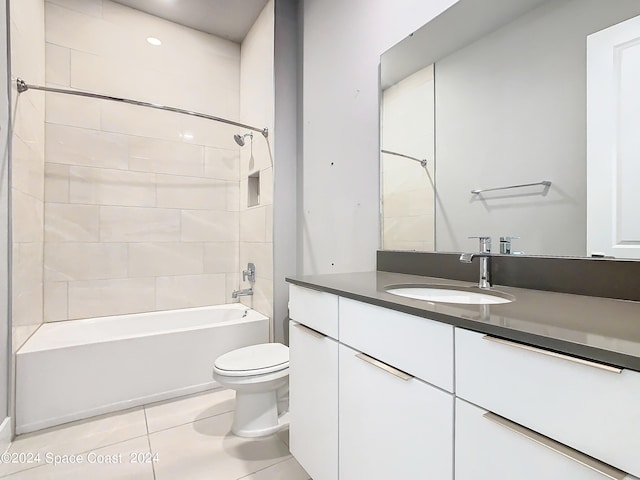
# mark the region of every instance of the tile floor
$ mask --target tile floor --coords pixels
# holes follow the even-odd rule
[[[234,391],[218,389],[203,393],[152,404],[65,425],[18,437],[7,452],[16,463],[0,463],[0,478],[11,480],[103,479],[160,480],[308,480],[309,476],[288,452],[288,430],[262,439],[241,439],[230,434],[234,404]]]

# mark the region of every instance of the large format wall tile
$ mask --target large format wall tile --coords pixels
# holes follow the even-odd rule
[[[167,309],[180,308],[185,305],[198,306],[221,304],[225,303],[226,278],[224,274],[208,274],[206,275],[172,276],[166,277],[158,277],[156,280],[156,305],[158,309]]]
[[[120,103],[50,93],[46,95],[46,153],[44,171],[44,258],[46,279],[44,285],[45,321],[52,321],[171,308],[182,308],[235,301],[229,296],[239,283],[240,150],[232,138],[240,129],[209,120]],[[107,0],[46,0],[46,81],[51,84],[173,106],[239,120],[240,90],[240,45],[184,27]],[[43,216],[29,194],[18,199],[18,206],[30,220],[21,227],[23,241],[42,240],[42,220],[38,235],[37,220]],[[45,94],[25,101],[19,113],[25,121],[44,111]],[[45,139],[44,133],[25,124],[20,132],[27,146],[32,139]],[[161,49],[147,44],[142,30],[164,40]],[[32,170],[25,168],[20,183],[28,185]]]
[[[74,319],[151,311],[155,310],[155,278],[127,278],[125,279],[95,280],[69,282],[68,292],[69,304],[69,318]]]
[[[180,241],[180,211],[173,209],[103,206],[100,210],[100,241],[105,242],[133,242],[166,241]]]

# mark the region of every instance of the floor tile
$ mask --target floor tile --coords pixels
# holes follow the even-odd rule
[[[289,459],[254,473],[242,478],[242,480],[310,480],[309,474],[304,470],[294,458]]]
[[[160,459],[155,466],[156,480],[199,480],[236,480],[275,464],[291,458],[287,447],[276,434],[260,439],[245,439],[233,436],[230,432],[233,416],[231,412],[197,421],[193,423],[161,431],[149,435],[152,452],[157,453]]]
[[[71,455],[86,452],[147,434],[144,412],[142,408],[134,409],[67,424],[33,433],[20,436],[13,442],[9,450],[10,453],[40,453],[42,457],[47,454]],[[0,476],[33,467],[33,464],[19,463],[15,464],[0,464]]]
[[[227,389],[219,389],[208,392],[192,395],[177,400],[162,402],[145,406],[145,412],[147,420],[147,424],[149,432],[155,432],[214,416],[234,410],[235,391]]]
[[[148,440],[145,436],[112,445],[81,454],[77,457],[83,463],[64,463],[54,464],[52,457],[45,465],[16,473],[5,478],[9,480],[105,480],[154,480],[153,468],[150,461]],[[142,463],[133,462],[132,459],[141,459]]]

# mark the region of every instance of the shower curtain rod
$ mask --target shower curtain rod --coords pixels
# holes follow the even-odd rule
[[[268,128],[259,128],[222,118],[206,114],[164,105],[105,95],[88,92],[40,86],[28,84],[20,78],[16,80],[18,93],[22,93],[30,89],[93,98],[113,101],[123,103],[179,113],[215,121],[259,132],[266,138],[268,137]]]
[[[427,163],[427,159],[422,159],[416,158],[411,156],[396,152],[382,149],[381,152],[384,153],[393,155],[405,158],[416,161],[420,163],[422,167],[426,167]]]

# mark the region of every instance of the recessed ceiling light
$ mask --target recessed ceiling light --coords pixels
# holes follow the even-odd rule
[[[149,44],[156,46],[159,46],[163,43],[158,38],[154,37],[149,37],[146,39]]]

